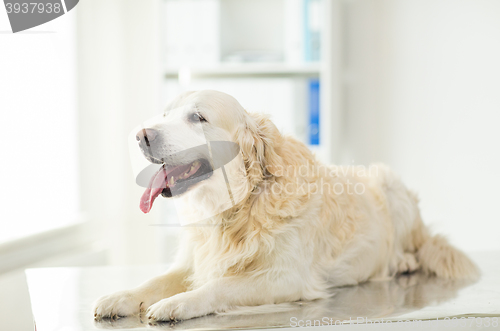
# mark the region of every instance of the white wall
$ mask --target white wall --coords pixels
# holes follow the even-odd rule
[[[158,222],[158,210],[146,215],[139,210],[139,201],[144,189],[135,184],[129,156],[128,143],[129,132],[143,121],[160,112],[163,106],[160,102],[160,84],[162,77],[160,66],[160,0],[85,0],[78,4],[79,92],[80,108],[79,113],[82,209],[93,224],[93,232],[101,234],[103,241],[110,250],[110,264],[147,264],[160,262],[161,257],[159,245],[161,234],[169,229],[149,226]]]
[[[409,186],[419,193],[424,220],[437,231],[447,234],[455,245],[467,250],[500,249],[500,214],[498,210],[500,179],[499,171],[500,113],[500,0],[392,0],[353,0],[344,3],[346,86],[344,97],[344,105],[347,112],[343,124],[343,163],[364,163],[383,161],[392,166]]]
[[[3,157],[0,166],[0,243],[13,240],[77,222],[79,209],[76,119],[76,78],[75,15],[72,11],[58,18],[35,28],[15,34],[8,32],[11,28],[6,10],[0,7],[0,148]]]

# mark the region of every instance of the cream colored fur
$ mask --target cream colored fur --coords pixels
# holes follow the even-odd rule
[[[192,104],[208,119],[205,130],[208,139],[228,139],[239,144],[245,165],[244,169],[230,169],[232,178],[242,178],[241,187],[231,186],[235,194],[247,194],[236,206],[210,219],[211,226],[185,226],[179,255],[169,271],[135,288],[100,298],[95,304],[94,313],[97,318],[130,315],[144,311],[151,320],[182,320],[230,310],[239,307],[318,299],[327,297],[327,288],[333,286],[354,285],[370,280],[388,279],[400,273],[421,269],[431,275],[453,279],[478,277],[478,269],[464,254],[452,246],[442,236],[432,236],[421,220],[416,195],[405,187],[397,176],[385,165],[375,165],[369,168],[325,166],[318,162],[306,146],[293,138],[281,135],[267,116],[247,113],[234,98],[217,91],[186,92],[167,107],[174,110],[183,105]],[[209,180],[185,194],[189,196],[207,196],[203,204],[192,208],[208,209],[217,204]],[[321,191],[319,187],[335,188],[335,191]],[[171,121],[180,121],[181,114]]]

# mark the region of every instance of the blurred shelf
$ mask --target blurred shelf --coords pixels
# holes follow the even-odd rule
[[[295,76],[308,77],[317,77],[320,73],[320,63],[314,63],[298,65],[292,65],[280,63],[254,63],[234,64],[230,63],[228,64],[221,64],[210,67],[187,67],[179,69],[167,69],[165,75],[166,78],[178,78],[180,71],[190,75],[195,78],[250,77],[291,77]]]

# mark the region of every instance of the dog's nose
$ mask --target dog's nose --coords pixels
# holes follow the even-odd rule
[[[145,141],[148,146],[149,146],[150,142],[154,141],[158,134],[158,131],[153,129],[141,129],[136,135],[136,139],[138,142]]]

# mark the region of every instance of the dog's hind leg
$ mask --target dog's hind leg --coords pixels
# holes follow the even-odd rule
[[[404,253],[403,258],[399,263],[398,266],[398,272],[399,274],[406,273],[411,273],[419,269],[420,266],[414,254],[410,253]]]

